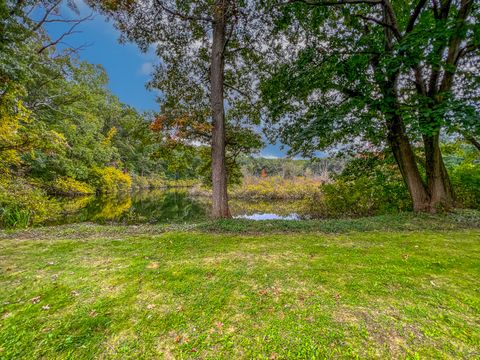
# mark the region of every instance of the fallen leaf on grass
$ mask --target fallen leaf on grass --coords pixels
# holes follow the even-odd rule
[[[224,324],[221,322],[216,322],[215,325],[217,328],[217,329],[221,330],[223,328]]]
[[[2,319],[5,319],[13,315],[11,314],[13,313],[8,312],[2,315]]]

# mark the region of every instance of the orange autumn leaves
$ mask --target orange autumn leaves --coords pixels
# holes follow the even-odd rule
[[[192,140],[208,140],[211,136],[212,128],[212,124],[206,121],[203,115],[192,114],[184,112],[179,114],[161,114],[154,119],[150,125],[150,129],[154,132],[160,132],[167,136],[169,140],[173,141]]]

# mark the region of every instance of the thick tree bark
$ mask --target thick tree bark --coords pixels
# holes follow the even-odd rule
[[[391,105],[385,113],[387,129],[387,139],[410,195],[412,200],[414,211],[419,212],[429,211],[430,196],[424,183],[418,168],[414,152],[407,134],[404,122],[402,118],[399,114],[399,100],[398,85],[399,70],[389,75],[387,80],[380,84],[385,102]],[[390,26],[384,28],[385,40],[385,50],[388,52],[393,52],[394,42],[398,35],[392,30],[398,28],[393,8],[389,2],[384,2],[383,7],[383,21]],[[382,73],[382,78],[386,75]]]
[[[231,217],[228,205],[227,180],[227,173],[225,157],[225,123],[224,100],[224,50],[226,38],[226,28],[223,5],[220,2],[217,6],[214,18],[212,47],[210,76],[211,88],[211,102],[213,123],[212,142],[212,183],[213,201],[212,218],[227,218]]]
[[[437,133],[436,135],[424,136],[425,158],[428,189],[430,196],[430,212],[435,212],[443,210],[451,210],[455,205],[455,199],[452,185],[449,179],[448,173],[444,164],[439,144],[439,136]]]
[[[430,197],[424,184],[416,162],[415,156],[403,124],[403,120],[399,116],[395,116],[387,121],[388,133],[388,141],[412,200],[414,211],[419,212],[425,212],[430,210]]]
[[[446,64],[443,69],[443,78],[440,80],[441,72],[440,67],[433,67],[427,95],[432,100],[432,104],[440,105],[445,98],[445,94],[452,90],[453,83],[457,70],[457,65],[460,57],[462,41],[464,40],[463,31],[469,14],[473,6],[473,0],[461,0],[459,10],[456,16],[456,25],[454,30],[447,43],[438,49],[440,57],[446,48],[447,52]],[[443,210],[450,210],[456,205],[454,192],[441,153],[439,141],[441,128],[438,126],[436,133],[423,136],[424,147],[425,151],[425,168],[426,172],[428,189],[430,196],[430,211],[435,212]],[[449,10],[452,5],[452,1],[447,1],[443,4],[441,13],[438,14],[437,20],[444,21],[448,18]],[[427,125],[435,126],[437,121],[431,119],[427,119]]]

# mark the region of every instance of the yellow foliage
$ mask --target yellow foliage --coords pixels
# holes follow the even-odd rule
[[[60,195],[89,195],[95,193],[95,189],[91,186],[83,182],[81,182],[69,177],[60,177],[55,179],[51,185],[51,192]]]
[[[113,167],[107,167],[103,168],[94,168],[93,173],[93,183],[97,189],[101,193],[113,193],[125,191],[129,191],[132,186],[132,180],[130,176],[117,169]]]
[[[293,179],[285,179],[276,175],[276,177],[258,178],[246,178],[243,183],[243,184],[233,189],[231,193],[232,198],[271,199],[300,199],[311,198],[317,195],[320,191],[321,181],[313,178],[298,177]]]
[[[111,142],[113,138],[117,133],[117,129],[116,127],[112,127],[108,132],[106,135],[104,141],[103,139],[103,144],[105,145],[109,145]]]
[[[95,215],[94,220],[110,220],[114,219],[118,217],[130,209],[132,205],[132,201],[131,197],[128,193],[126,196],[122,196],[120,197],[116,196],[104,198],[104,202],[102,204],[101,211]]]
[[[22,144],[22,137],[21,133],[23,129],[23,124],[31,122],[31,113],[28,109],[24,107],[21,101],[15,101],[13,108],[8,106],[0,106],[0,171],[7,173],[10,166],[20,164],[19,149]]]

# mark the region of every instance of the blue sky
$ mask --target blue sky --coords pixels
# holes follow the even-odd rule
[[[83,23],[77,28],[80,32],[72,35],[64,40],[69,46],[76,47],[87,44],[79,53],[80,58],[94,64],[101,64],[105,69],[109,77],[109,87],[115,95],[119,97],[121,101],[132,106],[141,111],[148,110],[159,110],[156,101],[157,94],[146,89],[145,86],[149,79],[153,66],[158,60],[153,51],[142,53],[135,44],[120,44],[118,40],[120,35],[111,22],[108,22],[101,14],[94,14],[94,19]],[[285,151],[280,150],[280,145],[274,145],[268,144],[261,152],[261,156],[272,157],[285,157]],[[52,23],[48,28],[50,35],[54,38],[65,31],[64,24]],[[81,16],[86,16],[92,12],[83,2],[78,1]],[[72,12],[71,17],[76,16]]]

